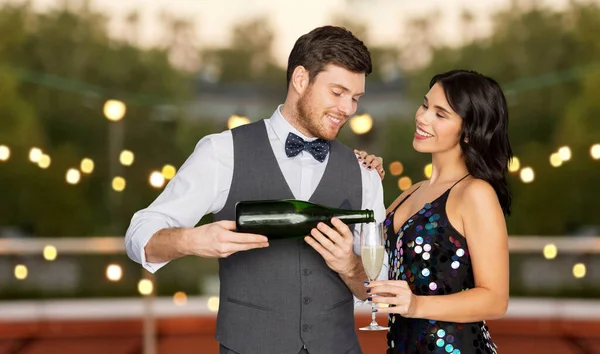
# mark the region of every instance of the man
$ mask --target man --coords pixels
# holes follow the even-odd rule
[[[376,171],[360,167],[352,150],[335,140],[340,130],[357,108],[358,100],[365,92],[365,78],[371,71],[371,58],[367,47],[349,31],[339,27],[325,26],[313,30],[298,39],[289,57],[287,76],[288,91],[285,102],[277,108],[270,118],[202,138],[193,153],[158,198],[147,208],[134,214],[125,239],[128,256],[153,273],[171,260],[187,255],[219,258],[220,296],[216,339],[221,343],[221,353],[262,354],[275,353],[308,354],[361,353],[354,325],[353,297],[363,300],[367,297],[363,283],[367,279],[359,257],[359,238],[339,220],[333,219],[334,230],[321,223],[306,239],[268,241],[264,236],[234,232],[235,203],[242,200],[287,199],[306,200],[336,208],[374,210],[377,221],[382,222],[385,214],[381,181]],[[202,216],[213,212],[216,222],[193,228]]]

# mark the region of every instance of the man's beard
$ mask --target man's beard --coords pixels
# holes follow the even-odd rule
[[[313,136],[327,140],[334,140],[339,132],[339,128],[335,136],[325,136],[326,130],[324,126],[324,123],[321,118],[325,116],[328,112],[323,112],[319,115],[314,108],[311,107],[310,103],[312,91],[310,87],[298,101],[296,107],[297,108],[298,120],[307,131]],[[341,129],[345,123],[340,126]]]

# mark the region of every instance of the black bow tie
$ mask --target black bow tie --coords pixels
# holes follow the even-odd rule
[[[297,135],[290,132],[286,140],[285,147],[286,153],[288,157],[293,157],[297,155],[304,150],[308,151],[317,161],[322,162],[326,159],[330,147],[328,141],[319,138],[313,141],[306,141]]]

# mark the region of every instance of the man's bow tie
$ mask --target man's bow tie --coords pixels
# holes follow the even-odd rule
[[[329,142],[323,139],[317,139],[313,141],[306,141],[297,135],[290,132],[286,140],[285,147],[286,153],[288,157],[293,157],[299,154],[303,150],[308,151],[317,161],[322,162],[326,159],[330,147]]]

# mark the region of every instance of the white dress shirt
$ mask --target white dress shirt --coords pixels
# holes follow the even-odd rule
[[[233,176],[233,141],[231,130],[205,136],[198,143],[194,151],[188,158],[162,192],[148,207],[137,212],[133,216],[125,238],[126,251],[129,257],[140,264],[148,271],[153,273],[169,262],[159,263],[146,262],[144,248],[152,235],[163,228],[194,227],[204,215],[220,211],[226,203]],[[316,189],[323,175],[328,162],[329,154],[324,162],[319,162],[305,150],[295,157],[287,157],[285,150],[285,142],[289,133],[294,133],[308,141],[315,140],[305,136],[292,126],[281,114],[281,104],[269,119],[265,119],[268,137],[277,161],[295,199],[307,201]],[[372,209],[377,222],[383,222],[385,217],[385,208],[383,202],[383,190],[380,177],[376,171],[361,167],[362,181],[362,209]],[[387,279],[388,266],[386,255],[379,279]],[[355,231],[354,240],[354,252],[360,255],[360,238]]]

